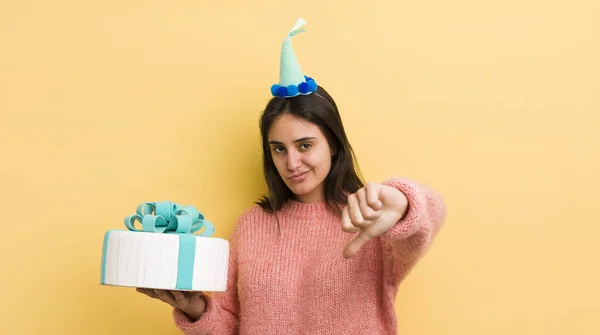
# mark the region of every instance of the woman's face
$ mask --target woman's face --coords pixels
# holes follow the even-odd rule
[[[296,196],[296,200],[305,203],[324,201],[323,183],[330,170],[331,164],[331,151],[326,138],[318,126],[285,112],[275,120],[269,129],[268,138],[273,161],[282,179],[288,187]]]

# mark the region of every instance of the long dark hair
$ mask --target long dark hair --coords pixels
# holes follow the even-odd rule
[[[275,212],[293,197],[293,193],[284,182],[278,172],[272,158],[268,137],[268,132],[273,122],[284,113],[288,113],[317,125],[326,137],[332,153],[333,153],[330,170],[324,181],[324,193],[326,204],[331,208],[341,214],[339,206],[347,203],[347,196],[363,187],[364,183],[361,177],[353,150],[346,135],[336,103],[326,91],[320,85],[315,93],[307,95],[300,95],[290,98],[272,97],[261,116],[259,124],[262,140],[264,175],[268,189],[268,194],[263,196],[259,201],[255,202],[268,212]]]

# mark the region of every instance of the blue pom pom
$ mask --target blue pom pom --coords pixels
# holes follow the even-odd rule
[[[311,79],[307,81],[308,87],[310,92],[316,92],[317,90],[317,85],[315,81]]]
[[[287,95],[290,96],[296,96],[298,93],[298,87],[294,85],[288,85],[287,88]]]
[[[303,82],[299,84],[298,87],[299,92],[304,94],[309,92],[309,87],[307,83],[305,82]]]
[[[271,86],[271,92],[273,96],[276,96],[277,92],[280,87],[280,85],[276,84],[275,84]]]
[[[312,79],[311,77],[304,75],[305,81],[308,81]]]
[[[287,95],[287,88],[282,86],[280,86],[277,91],[276,94],[277,96],[282,97],[286,97]]]

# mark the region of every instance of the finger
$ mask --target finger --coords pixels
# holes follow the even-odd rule
[[[370,207],[377,211],[381,209],[383,205],[379,199],[380,191],[381,187],[378,187],[377,184],[373,183],[367,183],[366,188],[365,186],[366,192],[366,200]]]
[[[354,257],[358,252],[363,245],[373,238],[364,230],[357,235],[355,239],[348,243],[343,253],[343,257],[347,259]]]
[[[156,289],[155,292],[159,298],[161,300],[166,303],[167,303],[173,307],[176,307],[177,305],[174,297],[169,291]]]
[[[367,197],[367,190],[365,190],[361,192],[357,192],[356,194],[358,198],[358,202],[362,215],[365,220],[367,224],[371,224],[373,220],[377,219],[379,216],[379,212],[372,208],[370,203],[368,202]]]
[[[353,233],[360,231],[360,228],[357,227],[352,224],[350,218],[348,208],[348,206],[345,206],[342,212],[341,222],[342,226],[342,229],[344,232]]]
[[[348,197],[348,210],[350,217],[351,224],[357,227],[362,228],[368,226],[370,222],[366,222],[362,215],[361,210],[359,205],[358,196],[357,194],[365,191],[361,189],[357,193],[353,194]]]
[[[170,293],[172,294],[175,300],[175,302],[179,307],[183,307],[187,305],[189,301],[188,302],[188,298],[183,292],[179,291],[171,291]]]
[[[141,288],[136,288],[136,291],[143,294],[148,296],[151,298],[159,299],[155,292],[151,289]]]
[[[198,299],[202,293],[201,291],[180,291],[178,292],[182,292],[189,301],[192,301]]]
[[[189,293],[188,297],[190,301],[195,301],[195,300],[199,299],[202,294],[202,292],[194,291],[190,292],[187,293]]]

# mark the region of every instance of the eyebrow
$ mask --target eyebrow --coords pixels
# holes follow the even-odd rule
[[[318,139],[315,137],[305,137],[298,139],[293,142],[296,143],[308,140],[313,140]],[[282,145],[283,145],[283,143],[278,141],[269,141],[269,144]]]

